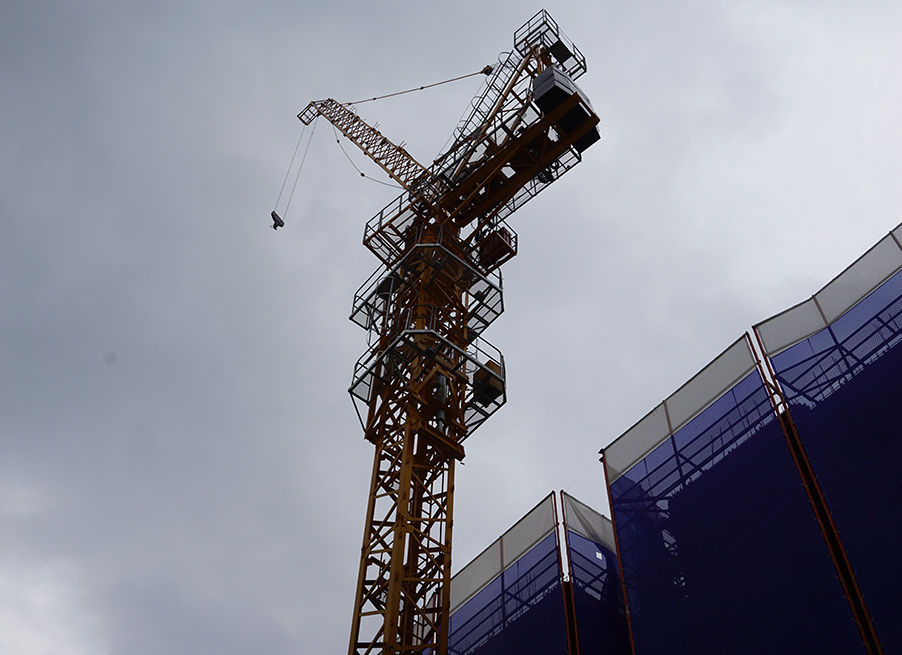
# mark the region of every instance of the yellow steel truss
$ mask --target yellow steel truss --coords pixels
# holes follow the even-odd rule
[[[532,99],[532,80],[555,62],[574,76],[586,70],[584,59],[543,10],[515,34],[515,50],[500,64],[450,147],[428,170],[347,107],[331,99],[312,102],[297,116],[306,124],[323,115],[406,189],[404,194],[368,223],[363,241],[385,265],[385,270],[357,295],[352,319],[374,334],[373,346],[358,364],[350,394],[364,407],[360,414],[365,436],[375,447],[349,650],[352,655],[412,653],[446,655],[448,644],[453,503],[455,463],[464,457],[463,440],[505,402],[504,365],[501,355],[481,340],[480,333],[502,310],[500,280],[489,279],[497,267],[516,253],[516,236],[503,219],[582,159],[574,143],[595,127],[599,119],[580,93],[574,92],[546,113],[539,110]],[[574,129],[573,112],[584,117]]]

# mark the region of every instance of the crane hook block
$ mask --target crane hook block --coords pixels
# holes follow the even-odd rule
[[[273,220],[273,229],[276,230],[280,227],[284,227],[285,224],[282,218],[274,211],[272,211],[271,216]]]

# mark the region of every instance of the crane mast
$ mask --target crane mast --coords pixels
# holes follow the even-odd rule
[[[453,144],[427,168],[335,100],[312,102],[298,117],[306,123],[323,115],[405,188],[403,193],[367,223],[363,241],[382,264],[356,294],[350,319],[367,330],[369,348],[356,364],[350,391],[367,440],[375,447],[349,649],[350,655],[412,653],[446,654],[448,650],[452,528],[455,464],[465,458],[464,441],[506,402],[505,363],[500,351],[483,339],[482,332],[503,312],[501,265],[517,254],[517,236],[504,219],[582,160],[582,152],[599,139],[597,114],[572,80],[586,71],[585,59],[543,9],[514,34],[514,51],[504,53],[454,134]]]

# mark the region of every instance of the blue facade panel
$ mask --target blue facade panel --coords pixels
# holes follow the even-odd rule
[[[887,653],[902,653],[902,594],[898,593],[902,583],[902,439],[902,347],[902,273],[898,273],[827,328],[770,359],[790,406],[790,411],[836,523],[876,629]]]
[[[863,653],[857,631],[793,461],[758,371],[754,371],[665,441],[610,486],[636,655],[703,655],[820,652]]]
[[[552,533],[525,554],[455,612],[450,619],[449,652],[453,655],[506,655],[512,653],[527,655],[567,655],[566,629],[556,534]]]
[[[580,655],[630,655],[630,646],[616,556],[609,548],[568,530],[569,554],[572,577],[574,602],[578,632]]]

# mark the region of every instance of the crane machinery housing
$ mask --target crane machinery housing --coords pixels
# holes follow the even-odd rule
[[[452,144],[427,167],[366,123],[347,105],[331,99],[312,102],[297,116],[306,126],[322,115],[402,186],[404,192],[367,222],[362,242],[382,263],[355,295],[350,319],[367,331],[369,348],[356,364],[350,390],[366,438],[375,448],[349,648],[349,654],[448,653],[453,501],[455,464],[464,458],[464,440],[506,402],[505,365],[500,351],[482,338],[483,331],[503,312],[501,265],[517,254],[517,235],[505,219],[582,160],[582,153],[600,138],[596,112],[573,81],[586,71],[585,58],[544,9],[514,33],[514,49],[500,57],[453,135]]]

